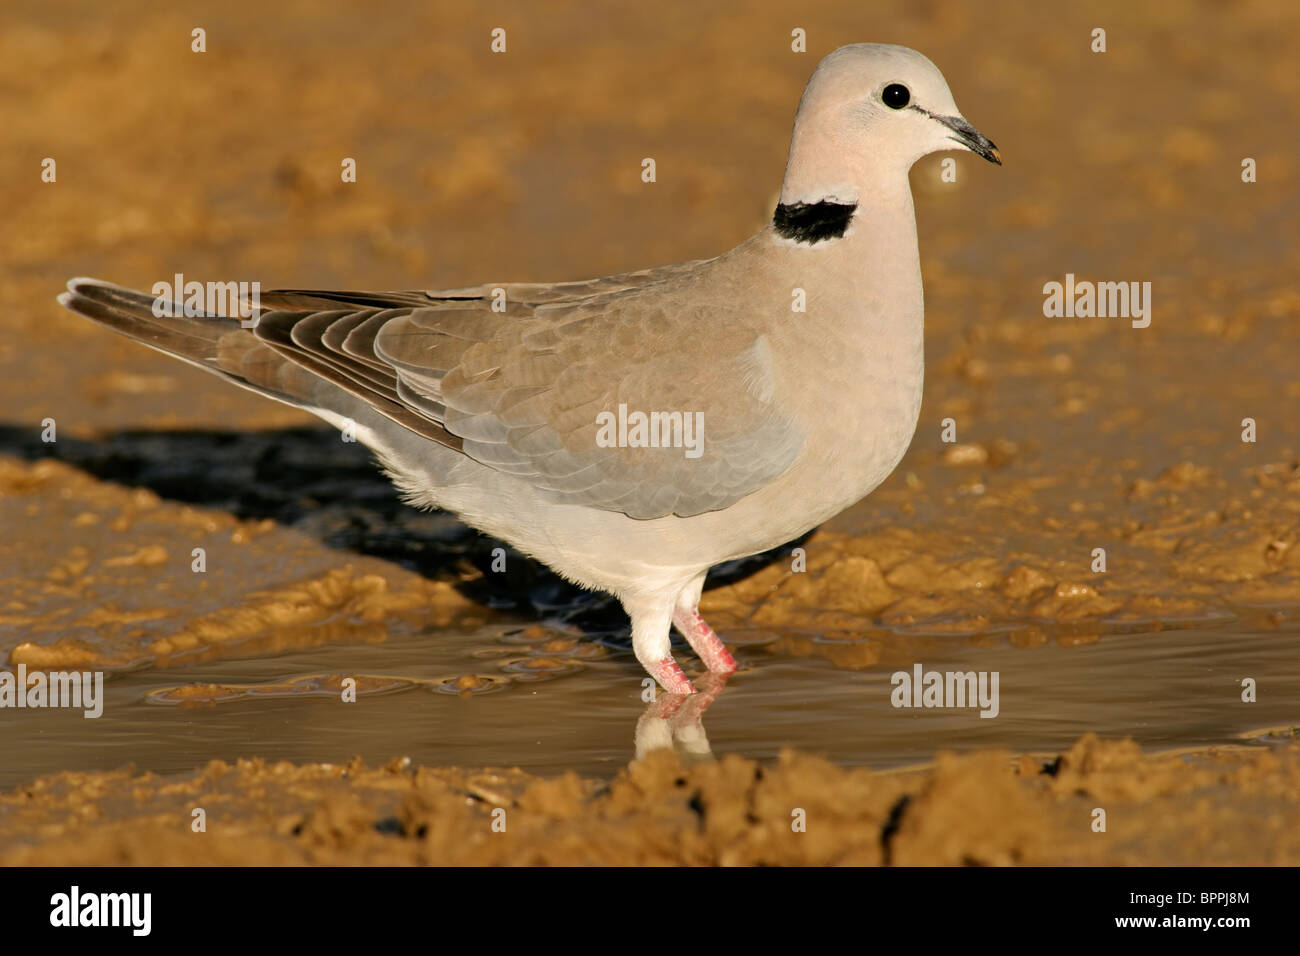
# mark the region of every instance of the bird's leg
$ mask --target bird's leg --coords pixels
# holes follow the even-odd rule
[[[679,609],[674,613],[673,622],[711,673],[719,674],[732,674],[737,668],[735,660],[723,642],[699,614],[697,609],[693,608],[688,610]]]
[[[675,695],[690,695],[695,693],[695,689],[691,682],[674,659],[670,655],[651,663],[642,662],[647,671],[667,693]]]
[[[731,674],[738,668],[734,659],[720,638],[703,619],[698,611],[698,603],[706,575],[702,574],[679,594],[673,614],[673,623],[682,634],[695,652],[705,664],[710,672],[718,674]]]
[[[671,613],[661,607],[651,608],[631,608],[625,600],[624,605],[632,621],[632,640],[634,653],[644,668],[668,694],[691,695],[696,691],[690,681],[671,655],[669,634]]]

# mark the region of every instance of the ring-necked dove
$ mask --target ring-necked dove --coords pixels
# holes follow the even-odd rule
[[[634,652],[647,671],[670,693],[692,693],[693,686],[670,654],[670,626],[675,625],[711,671],[729,674],[736,663],[696,610],[706,574],[717,563],[761,552],[796,538],[872,492],[900,461],[914,433],[923,391],[923,294],[908,168],[927,153],[961,147],[1000,164],[996,147],[961,117],[940,71],[923,55],[900,46],[860,44],[841,48],[822,60],[799,102],[779,205],[764,230],[720,257],[588,281],[481,286],[434,292],[281,291],[261,294],[261,319],[250,329],[227,317],[156,314],[156,297],[92,279],[73,279],[58,301],[83,316],[272,398],[309,410],[337,427],[353,428],[412,504],[445,509],[586,587],[615,594],[631,618]]]

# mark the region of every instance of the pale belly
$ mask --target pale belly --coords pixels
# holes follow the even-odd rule
[[[420,490],[411,497],[418,503],[453,511],[468,524],[513,546],[581,585],[618,594],[677,588],[715,564],[765,551],[799,537],[868,495],[893,471],[911,442],[920,406],[922,372],[918,366],[914,375],[899,376],[890,389],[876,390],[870,412],[831,411],[822,415],[795,464],[774,481],[725,509],[694,516],[637,520],[615,512],[556,502],[548,494],[519,479],[493,471],[445,449],[434,449],[441,460],[433,467],[413,467],[409,459],[391,470],[401,487]]]

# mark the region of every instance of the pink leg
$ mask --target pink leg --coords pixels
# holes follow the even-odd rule
[[[673,622],[695,652],[705,664],[711,673],[730,674],[736,670],[737,666],[731,654],[722,641],[703,619],[696,609],[687,610],[679,609],[674,613]]]
[[[672,657],[666,657],[658,662],[647,666],[646,669],[662,688],[670,694],[679,695],[689,695],[695,693],[695,689],[690,681]]]

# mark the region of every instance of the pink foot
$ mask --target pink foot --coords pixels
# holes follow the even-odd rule
[[[722,674],[732,674],[737,668],[734,659],[722,641],[703,619],[696,609],[689,612],[680,611],[674,614],[673,622],[711,673]]]
[[[695,693],[695,689],[680,667],[672,657],[666,657],[655,664],[648,666],[647,670],[650,674],[667,693],[677,695],[689,695]]]

